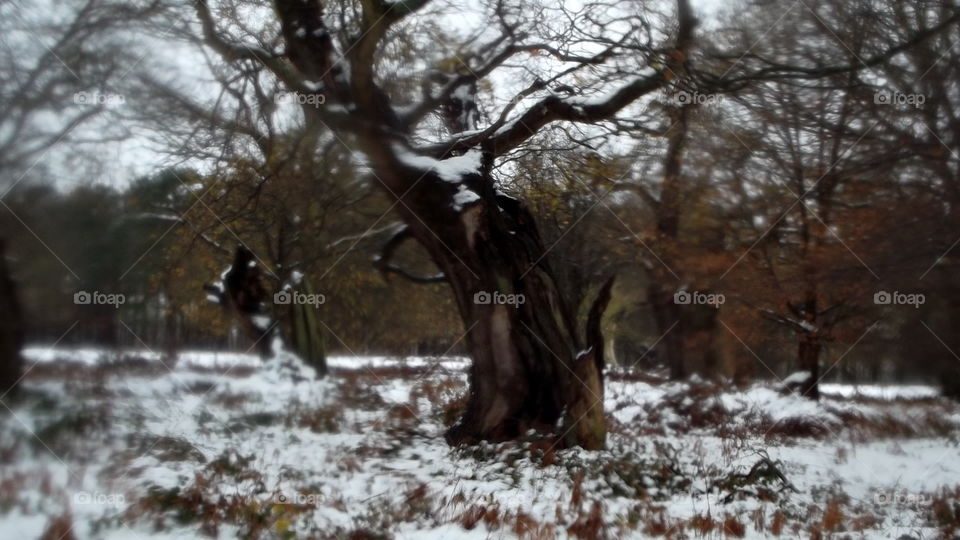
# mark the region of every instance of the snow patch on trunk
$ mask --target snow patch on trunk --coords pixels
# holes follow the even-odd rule
[[[472,149],[464,154],[443,160],[438,160],[431,157],[415,154],[401,145],[395,144],[393,148],[398,159],[403,163],[411,167],[423,170],[425,174],[430,171],[435,172],[445,181],[457,184],[461,183],[464,176],[480,172],[482,161],[482,153],[477,149]]]
[[[462,211],[464,207],[481,200],[480,196],[475,192],[471,190],[461,183],[459,186],[458,192],[454,194],[452,206],[454,210],[458,212]]]
[[[808,381],[812,376],[809,371],[799,371],[790,375],[782,380],[781,383],[785,386],[789,387],[795,385],[800,385]]]

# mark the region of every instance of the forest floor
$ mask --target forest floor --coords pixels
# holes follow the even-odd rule
[[[174,364],[154,353],[32,348],[26,351],[29,369],[21,398],[0,411],[0,537],[7,538],[331,538],[753,538],[951,538],[960,527],[960,405],[938,398],[932,387],[823,385],[824,399],[818,404],[763,383],[740,389],[698,381],[671,384],[617,369],[608,373],[605,405],[610,421],[608,449],[599,453],[560,448],[540,439],[451,450],[441,437],[462,406],[467,360],[460,358],[331,358],[332,374],[321,382],[286,356],[265,365],[249,354],[184,352]]]

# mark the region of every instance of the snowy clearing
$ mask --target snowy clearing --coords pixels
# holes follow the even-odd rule
[[[808,537],[841,532],[864,538],[939,537],[955,522],[960,492],[959,406],[937,397],[933,388],[824,385],[825,398],[818,404],[761,383],[742,390],[702,382],[648,383],[621,369],[609,373],[605,405],[612,422],[607,451],[559,450],[543,439],[450,450],[441,435],[456,415],[466,380],[464,358],[331,357],[332,376],[319,382],[287,355],[264,365],[255,355],[186,351],[173,362],[151,352],[32,348],[25,351],[30,369],[25,380],[25,397],[2,417],[0,529],[26,539],[71,532],[78,538],[483,538]]]

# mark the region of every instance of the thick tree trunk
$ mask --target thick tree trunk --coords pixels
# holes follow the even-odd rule
[[[677,277],[669,267],[676,258],[679,247],[678,239],[681,210],[680,206],[682,179],[682,160],[687,138],[687,122],[690,110],[688,106],[667,109],[672,123],[668,136],[669,141],[665,159],[663,179],[659,200],[655,206],[656,225],[657,235],[653,247],[659,254],[659,259],[650,274],[651,284],[648,289],[648,298],[653,312],[669,371],[670,380],[680,380],[686,378],[689,369],[686,364],[684,340],[685,330],[681,315],[681,306],[674,301],[674,294],[679,283]],[[668,289],[667,283],[675,285]]]
[[[809,257],[804,264],[804,271],[807,287],[801,307],[795,315],[802,319],[803,331],[798,332],[798,364],[801,370],[808,372],[810,376],[800,387],[800,395],[819,402],[819,359],[822,346],[823,335],[817,326],[819,322],[817,314],[819,306],[817,291],[817,272]],[[814,247],[822,245],[822,228],[818,227],[815,231],[813,240],[808,240]]]
[[[960,402],[960,367],[953,363],[945,362],[939,374],[941,389],[943,395]]]
[[[669,379],[674,380],[681,380],[687,377],[687,369],[684,357],[683,332],[682,323],[680,315],[680,306],[674,302],[674,290],[665,290],[657,283],[653,283],[648,288],[648,297],[654,317],[660,341],[657,347],[658,358],[662,358],[669,369]]]
[[[801,395],[814,400],[819,400],[819,359],[821,348],[820,337],[815,333],[804,332],[798,335],[798,363],[801,370],[809,373],[810,377],[806,379],[799,389]]]
[[[960,401],[960,364],[953,355],[953,351],[960,351],[960,333],[946,330],[937,334],[946,336],[947,342],[950,346],[950,351],[940,355],[940,360],[936,369],[940,384],[942,395]],[[956,301],[960,298],[960,287],[957,283],[956,272],[949,272],[942,278],[946,281],[945,297],[951,300],[946,303],[950,321],[960,321],[960,302]]]
[[[657,284],[651,284],[648,288],[648,297],[660,338],[657,345],[658,357],[663,358],[669,369],[670,380],[682,380],[693,372],[705,377],[714,377],[719,373],[713,345],[718,311],[715,307],[706,305],[680,305],[675,302],[674,291],[665,290]]]
[[[23,334],[23,324],[21,308],[17,298],[15,286],[8,269],[6,261],[5,242],[0,238],[0,311],[3,315],[0,319],[0,396],[8,397],[15,392],[20,379],[23,366],[21,353]]]
[[[698,304],[682,306],[681,315],[683,330],[681,337],[683,345],[683,358],[687,372],[696,373],[706,378],[715,379],[721,374],[714,345],[719,310],[717,306]]]
[[[407,194],[397,206],[411,236],[421,243],[444,274],[455,297],[466,333],[465,341],[472,358],[468,403],[464,415],[447,433],[448,443],[457,444],[514,439],[529,430],[551,431],[558,429],[562,444],[594,449],[604,447],[606,430],[603,412],[602,341],[596,342],[599,332],[598,319],[587,348],[576,332],[571,311],[561,294],[546,259],[547,254],[531,214],[520,201],[494,192],[493,183],[486,173],[464,174],[460,182],[393,161],[377,168],[391,185],[412,186],[398,192]],[[609,282],[593,307],[593,313],[602,312],[609,294]],[[474,195],[454,196],[468,188]]]

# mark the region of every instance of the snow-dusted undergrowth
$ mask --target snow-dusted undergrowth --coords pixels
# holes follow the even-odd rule
[[[960,521],[960,451],[957,444],[960,410],[925,387],[825,387],[820,405],[761,383],[742,390],[702,382],[652,383],[635,380],[629,372],[613,372],[608,378],[605,406],[612,423],[607,451],[558,450],[548,439],[450,450],[442,440],[444,426],[456,418],[465,382],[465,358],[331,358],[334,374],[319,382],[290,356],[265,364],[253,355],[188,351],[173,360],[154,353],[30,348],[26,353],[30,369],[22,399],[0,415],[0,530],[26,539],[69,532],[79,538],[193,538],[197,536],[287,538],[696,537],[805,537],[844,531],[856,537],[938,536]]]

